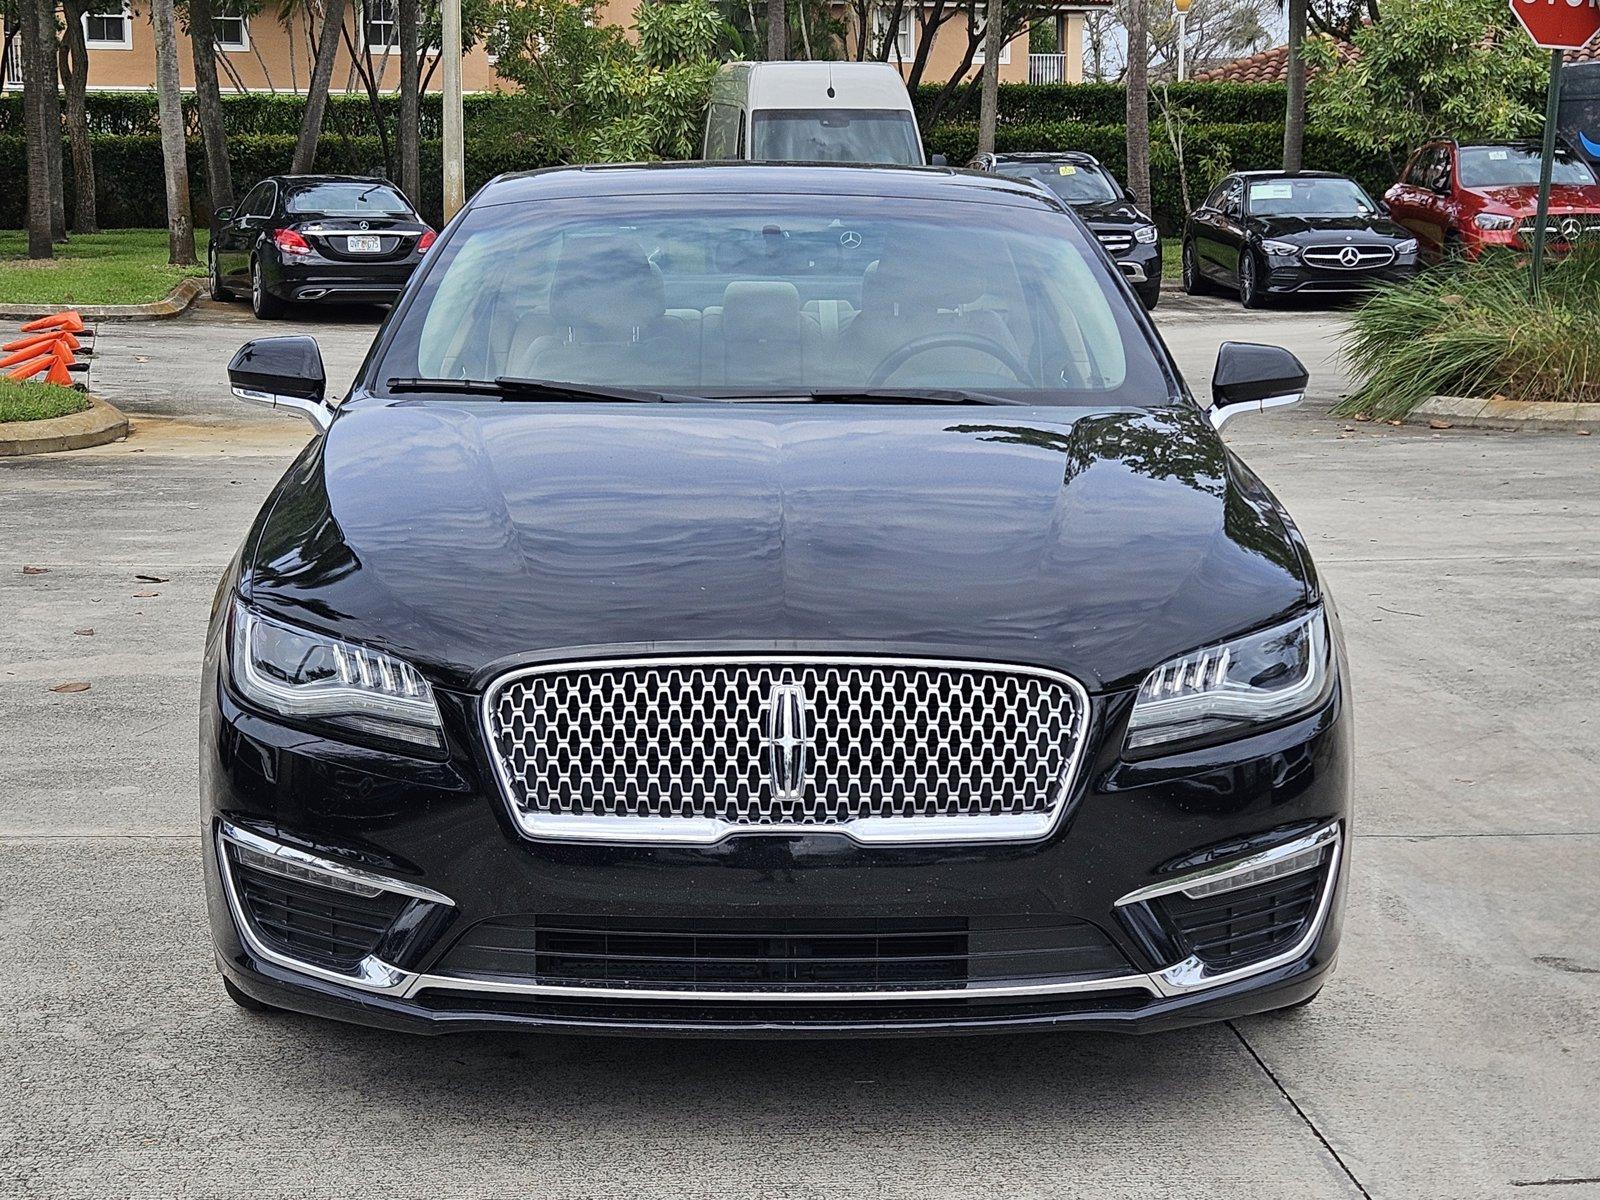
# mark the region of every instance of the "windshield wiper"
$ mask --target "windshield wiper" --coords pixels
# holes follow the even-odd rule
[[[1019,399],[988,392],[953,388],[857,388],[853,389],[812,389],[795,392],[791,395],[775,394],[768,396],[740,396],[732,398],[743,400],[768,399],[774,400],[791,399],[820,403],[841,404],[973,404],[995,406],[1031,406],[1035,401]]]
[[[393,378],[386,381],[387,390],[394,393],[436,393],[482,395],[511,400],[600,400],[649,403],[699,402],[701,397],[686,394],[505,376],[493,380],[429,378]]]

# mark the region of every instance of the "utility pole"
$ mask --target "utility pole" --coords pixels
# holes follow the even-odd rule
[[[984,34],[984,61],[981,72],[980,120],[978,146],[979,154],[993,153],[995,146],[998,100],[998,73],[1002,44],[1002,0],[987,0]]]
[[[1563,48],[1551,49],[1550,74],[1547,96],[1547,106],[1543,136],[1540,178],[1536,210],[1536,219],[1531,269],[1531,293],[1536,302],[1542,298],[1545,248],[1547,240],[1549,220],[1549,207],[1560,105],[1561,70],[1564,57]]]
[[[441,5],[442,25],[442,43],[443,171],[442,192],[444,221],[448,223],[465,204],[464,155],[464,123],[462,101],[461,69],[462,57],[461,0],[443,0]]]
[[[1192,0],[1174,0],[1177,25],[1177,82],[1183,82],[1187,79],[1186,62],[1186,19]]]

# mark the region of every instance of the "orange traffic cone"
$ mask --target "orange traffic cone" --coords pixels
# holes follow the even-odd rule
[[[36,345],[17,350],[0,359],[0,369],[13,367],[50,354],[51,350],[49,345],[40,346]]]
[[[25,362],[6,373],[6,378],[18,382],[25,381],[37,374],[47,372],[56,363],[53,355],[41,355]]]
[[[51,363],[46,376],[46,381],[51,384],[68,387],[72,386],[73,381],[67,365],[58,358]]]
[[[16,351],[56,341],[63,341],[73,350],[80,349],[81,343],[72,333],[61,330],[51,330],[5,343],[0,349],[7,351]]]
[[[82,332],[87,328],[78,312],[71,310],[66,310],[52,315],[35,319],[21,325],[20,330],[25,333],[42,330],[57,329],[72,333]]]

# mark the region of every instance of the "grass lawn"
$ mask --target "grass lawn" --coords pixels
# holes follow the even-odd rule
[[[85,395],[71,388],[28,382],[19,383],[0,378],[0,423],[37,420],[68,415],[89,408],[89,401]]]
[[[1162,261],[1163,279],[1177,280],[1181,278],[1181,239],[1169,238],[1162,241]]]
[[[94,305],[147,303],[163,299],[184,275],[204,275],[204,266],[181,268],[169,266],[166,229],[117,229],[92,235],[74,236],[56,247],[54,260],[27,261],[24,231],[0,230],[0,304]],[[196,230],[196,251],[201,264],[205,260],[208,234],[203,230]]]

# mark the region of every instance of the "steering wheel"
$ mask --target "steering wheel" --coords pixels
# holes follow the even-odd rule
[[[912,358],[937,349],[954,348],[972,349],[992,357],[1007,369],[1019,384],[1025,384],[1029,373],[1027,368],[1013,352],[996,340],[976,334],[961,332],[942,332],[922,336],[907,342],[884,357],[873,371],[866,386],[881,387],[892,374]]]

